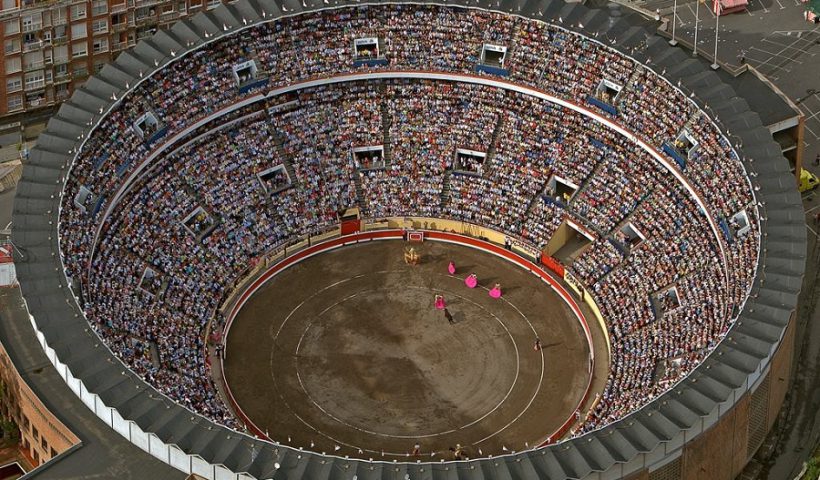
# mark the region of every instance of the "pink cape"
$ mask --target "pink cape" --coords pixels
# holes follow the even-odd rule
[[[454,262],[450,261],[448,265],[448,271],[450,275],[454,275],[456,271],[455,265]]]
[[[501,297],[502,295],[501,289],[499,287],[495,287],[488,292],[489,296],[496,299]]]
[[[442,298],[437,298],[435,301],[435,308],[439,310],[443,310],[444,309],[446,305],[444,299]]]
[[[477,281],[476,277],[472,276],[468,276],[465,280],[465,284],[470,288],[475,288],[477,285]]]

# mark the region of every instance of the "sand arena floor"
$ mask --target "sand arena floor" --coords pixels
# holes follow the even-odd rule
[[[309,450],[366,458],[405,458],[419,443],[424,461],[437,457],[451,459],[449,448],[461,444],[468,456],[499,454],[535,447],[571,417],[589,382],[589,348],[578,320],[553,290],[534,275],[492,255],[462,246],[428,241],[417,247],[422,252],[422,263],[416,267],[403,264],[404,241],[378,241],[346,247],[312,257],[276,275],[249,299],[234,321],[227,339],[224,373],[237,403],[250,420],[273,440]],[[456,323],[449,325],[442,312],[434,308],[434,294],[443,294]],[[503,299],[492,299],[486,291],[497,282],[503,286]],[[480,287],[471,290],[464,285],[464,276],[476,272]],[[447,262],[452,259],[458,267],[455,277],[447,274]],[[544,347],[539,353],[532,348],[537,335]]]

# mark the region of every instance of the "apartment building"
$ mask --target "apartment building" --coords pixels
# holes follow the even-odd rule
[[[168,27],[179,19],[219,5],[220,0],[0,0],[0,37],[4,43],[0,55],[0,120],[47,109],[70,97],[73,91],[120,52],[135,45],[139,40],[152,35],[159,28]]]

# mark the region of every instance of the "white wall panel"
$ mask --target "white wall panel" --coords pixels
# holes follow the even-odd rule
[[[169,446],[170,458],[170,464],[174,467],[182,471],[191,474],[191,457],[177,447],[173,445]]]
[[[166,463],[169,463],[170,459],[169,447],[155,435],[150,433],[148,435],[149,440],[150,452],[152,455]]]
[[[201,476],[210,480],[212,480],[215,478],[214,467],[210,464],[198,456],[192,456],[192,473]]]

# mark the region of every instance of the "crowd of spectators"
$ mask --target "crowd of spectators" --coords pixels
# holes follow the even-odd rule
[[[236,423],[216,393],[205,361],[203,332],[224,294],[258,258],[293,239],[335,225],[339,211],[359,205],[368,217],[416,215],[459,219],[491,227],[540,251],[568,218],[595,235],[567,269],[592,295],[606,319],[612,344],[612,371],[603,395],[579,432],[602,426],[657,396],[694,367],[725,334],[751,285],[757,258],[759,228],[751,188],[736,154],[711,120],[669,82],[600,43],[552,25],[497,13],[423,5],[386,5],[327,10],[270,22],[218,40],[147,77],[106,116],[77,154],[64,194],[60,223],[61,249],[69,276],[82,290],[86,317],[115,353],[159,390],[192,409],[233,427]],[[135,174],[165,138],[149,141],[135,129],[137,120],[150,112],[167,131],[166,139],[239,100],[261,93],[237,89],[232,67],[252,59],[271,87],[368,68],[474,73],[484,43],[507,47],[508,80],[583,104],[604,79],[623,88],[613,100],[618,114],[609,116],[658,150],[686,129],[699,144],[683,167],[666,158],[705,201],[701,207],[673,175],[633,142],[576,111],[517,92],[478,84],[427,80],[360,81],[300,89],[290,95],[287,107],[259,98],[265,108],[232,116],[232,123],[156,157],[145,171]],[[354,67],[353,38],[378,37],[386,66]],[[385,155],[369,169],[357,162],[353,149],[383,145]],[[729,224],[740,211],[749,216],[750,230],[738,236],[731,227],[715,231],[715,223]],[[680,308],[656,308],[652,298],[675,286]],[[469,168],[454,164],[458,148],[479,153]],[[272,189],[259,175],[272,169],[279,180]],[[625,227],[642,233],[640,240],[626,239]],[[132,175],[136,176],[125,195],[119,194]]]

